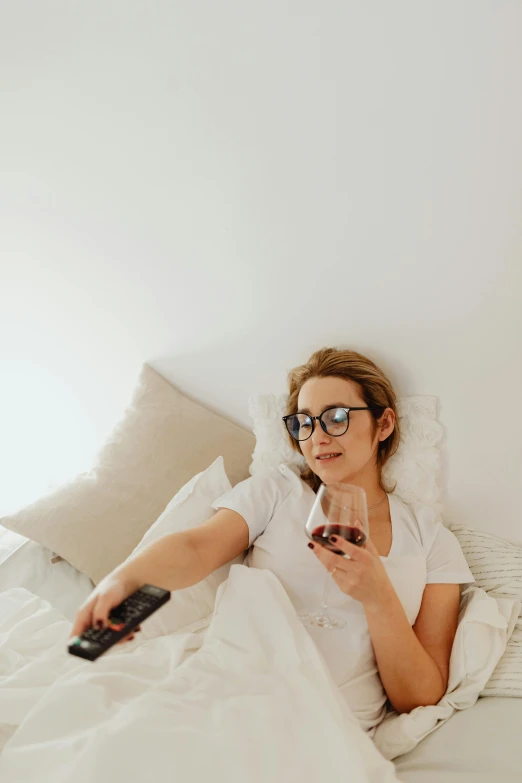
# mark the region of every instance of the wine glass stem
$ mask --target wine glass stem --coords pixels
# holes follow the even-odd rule
[[[327,601],[329,593],[330,587],[333,581],[332,575],[328,572],[326,576],[324,587],[321,607],[319,611],[319,615],[324,616],[327,611]]]

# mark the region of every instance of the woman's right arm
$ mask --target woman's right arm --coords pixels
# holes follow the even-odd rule
[[[128,596],[144,584],[152,584],[170,591],[188,587],[202,580],[211,573],[246,550],[249,545],[249,529],[242,515],[229,509],[220,509],[211,519],[194,529],[164,536],[129,558],[100,581],[79,610],[72,627],[71,636],[76,636],[101,622],[106,626],[110,611]]]

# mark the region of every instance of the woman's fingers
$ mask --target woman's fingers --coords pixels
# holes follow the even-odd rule
[[[80,635],[92,625],[92,612],[93,602],[90,602],[79,610],[77,614],[71,630],[71,638]]]
[[[98,598],[93,611],[93,625],[100,628],[107,626],[110,612],[114,605],[114,601],[110,595],[103,595]]]
[[[309,543],[308,545],[314,552],[316,556],[330,573],[336,568],[340,570],[346,570],[348,567],[347,559],[355,564],[364,565],[372,557],[369,553],[339,537],[333,536],[329,538],[329,542],[334,545],[336,549],[340,550],[344,554],[336,554],[323,545],[316,543]]]
[[[342,561],[342,556],[336,555],[325,547],[316,543],[309,543],[308,545],[313,551],[316,556],[330,573],[334,567],[339,567],[339,565]]]
[[[105,584],[104,588],[98,587],[84,605],[79,609],[71,630],[71,638],[80,635],[92,627],[100,629],[108,627],[110,623],[111,611],[120,604],[125,597],[125,585],[113,579],[113,583]],[[141,630],[140,625],[130,632],[127,636],[120,640],[121,642],[133,640],[135,634]]]
[[[369,559],[369,553],[362,547],[354,544],[341,537],[333,535],[329,537],[329,542],[334,545],[336,549],[340,550],[344,554],[341,556],[347,555],[349,559],[351,559],[355,561],[364,562]],[[368,543],[369,539],[367,539]]]

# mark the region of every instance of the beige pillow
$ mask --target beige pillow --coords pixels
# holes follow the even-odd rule
[[[172,386],[150,367],[144,365],[130,405],[100,453],[92,470],[19,512],[0,519],[0,524],[35,541],[52,550],[88,576],[96,583],[127,558],[179,489],[197,473],[203,471],[219,456],[223,456],[227,473],[232,485],[247,477],[255,440],[253,434],[189,399]]]

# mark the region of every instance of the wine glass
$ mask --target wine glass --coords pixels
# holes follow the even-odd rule
[[[315,542],[325,547],[336,554],[345,554],[328,540],[330,536],[335,535],[361,547],[369,536],[369,530],[366,494],[362,488],[344,483],[334,483],[328,485],[322,484],[319,488],[305,527],[306,534]],[[326,629],[339,629],[345,627],[346,622],[343,618],[328,611],[327,604],[329,589],[333,581],[332,574],[327,572],[321,605],[316,614],[299,615],[305,624]]]

